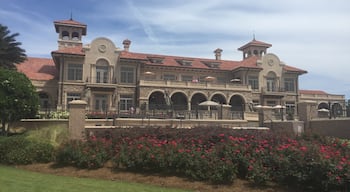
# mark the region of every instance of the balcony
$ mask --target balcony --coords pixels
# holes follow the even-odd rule
[[[241,91],[251,91],[250,86],[248,85],[239,84],[227,83],[207,82],[201,82],[181,81],[176,81],[166,80],[168,81],[160,80],[162,81],[156,80],[140,80],[139,82],[139,86],[144,87],[165,88],[179,88],[200,89],[207,89],[220,90]]]
[[[113,80],[106,78],[103,79],[99,78],[95,78],[89,77],[86,79],[86,83],[87,87],[92,87],[109,88],[115,88],[116,86],[116,82],[114,78]]]
[[[282,97],[286,96],[286,90],[284,88],[280,87],[262,87],[261,90],[262,90],[261,92],[263,95],[264,96],[278,97]]]

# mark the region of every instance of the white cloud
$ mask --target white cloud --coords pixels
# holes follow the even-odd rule
[[[333,90],[337,93],[345,92],[350,98],[350,91],[345,90],[346,84],[349,88],[348,72],[350,68],[347,58],[350,51],[350,22],[350,3],[346,0],[335,0],[331,2],[326,0],[289,0],[285,1],[275,0],[258,1],[254,0],[221,0],[211,1],[189,0],[175,0],[171,1],[157,0],[132,0],[116,1],[112,0],[98,1],[89,0],[74,9],[79,9],[81,22],[88,24],[88,35],[83,42],[87,43],[97,37],[104,36],[110,38],[119,48],[124,39],[129,38],[132,42],[131,51],[186,56],[213,58],[213,50],[219,47],[223,49],[223,59],[230,59],[239,60],[243,55],[236,49],[251,40],[254,32],[257,39],[274,45],[268,50],[275,53],[285,62],[290,65],[307,70],[309,74],[303,75],[302,80],[308,80],[307,75],[310,81],[315,81],[315,77],[321,76],[333,85],[331,88],[324,83],[318,85],[318,82],[304,82],[305,88],[316,87]],[[53,29],[52,18],[56,19],[53,13],[63,10],[50,10],[46,13],[40,13],[35,6],[13,5],[8,8],[0,8],[0,18],[9,18],[6,23],[12,31],[21,33],[21,39],[28,53],[40,55],[48,53],[57,48],[57,36]],[[89,11],[85,11],[87,6]]]

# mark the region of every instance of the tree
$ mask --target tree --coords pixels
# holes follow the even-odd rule
[[[14,65],[23,62],[26,58],[25,50],[21,48],[20,47],[21,43],[17,42],[15,38],[19,35],[18,33],[10,34],[10,32],[7,27],[0,24],[0,67],[6,68],[9,69],[16,69]]]
[[[22,73],[18,72],[14,70],[5,69],[0,67],[0,100],[1,134],[7,135],[10,125],[14,122],[19,120],[23,118],[29,118],[33,117],[37,114],[39,103],[39,98],[34,86],[32,84],[30,80]]]

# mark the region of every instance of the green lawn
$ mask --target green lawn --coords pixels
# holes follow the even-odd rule
[[[18,169],[12,167],[0,166],[0,192],[68,192],[114,192],[118,191],[129,192],[180,192],[185,190],[162,188],[153,186],[134,183],[129,183],[117,181],[111,181],[81,178],[67,177],[44,174],[36,173]]]

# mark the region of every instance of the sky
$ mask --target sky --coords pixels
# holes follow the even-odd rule
[[[55,31],[53,22],[57,20],[65,20],[71,18],[87,25],[87,36],[83,38],[83,43],[88,44],[94,39],[100,37],[106,37],[113,41],[117,47],[123,48],[122,41],[127,38],[132,41],[130,51],[135,52],[207,58],[215,58],[213,51],[217,48],[223,49],[222,60],[242,60],[242,53],[236,49],[254,39],[272,44],[267,52],[276,54],[285,64],[308,71],[308,73],[301,76],[299,85],[300,89],[317,90],[322,90],[328,93],[345,95],[346,99],[350,99],[350,32],[350,2],[346,0],[236,0],[59,0],[0,0],[0,24],[7,26],[12,33],[20,33],[16,40],[21,42],[28,56],[35,57],[51,57],[50,53],[58,48],[57,41],[58,35]]]

